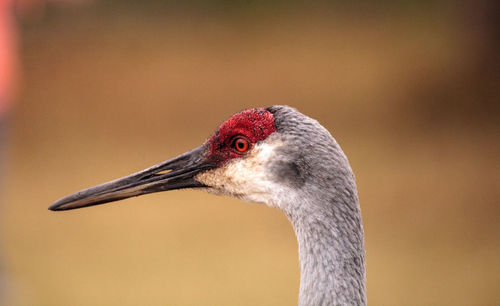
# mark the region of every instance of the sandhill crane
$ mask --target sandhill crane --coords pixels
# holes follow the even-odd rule
[[[354,175],[344,153],[329,132],[316,121],[287,106],[273,106],[271,107],[246,110],[236,114],[220,125],[214,135],[198,148],[134,174],[75,193],[61,199],[50,206],[51,211],[68,210],[106,203],[144,194],[184,188],[197,188],[213,193],[232,196],[247,201],[267,204],[283,211],[293,226],[298,240],[301,275],[298,305],[366,305],[365,280],[365,254],[362,221]]]

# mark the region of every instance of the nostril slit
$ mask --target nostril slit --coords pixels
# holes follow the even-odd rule
[[[147,175],[142,177],[141,180],[147,180],[153,178],[153,177],[166,174],[172,171],[171,169],[166,169],[168,170],[164,170],[151,174]]]
[[[163,170],[155,173],[154,175],[161,175],[166,174],[172,171],[171,169],[166,169],[168,170]]]

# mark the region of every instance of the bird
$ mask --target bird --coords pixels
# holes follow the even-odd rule
[[[297,238],[300,268],[299,305],[366,305],[366,281],[364,235],[361,212],[355,178],[347,158],[340,146],[328,131],[317,121],[288,106],[275,105],[270,107],[248,109],[235,114],[221,124],[212,136],[199,147],[173,158],[128,176],[74,193],[55,202],[48,208],[54,211],[71,210],[120,200],[149,193],[187,188],[198,189],[217,194],[230,196],[249,202],[262,203],[282,211],[293,226]]]

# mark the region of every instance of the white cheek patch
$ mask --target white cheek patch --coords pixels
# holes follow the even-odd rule
[[[281,142],[277,142],[269,143],[261,142],[252,149],[245,157],[233,159],[220,168],[206,171],[197,175],[195,179],[210,187],[206,189],[207,192],[232,196],[250,202],[265,203],[271,206],[277,206],[277,200],[274,195],[278,194],[278,190],[282,188],[272,181],[270,172],[267,170],[268,161],[272,160],[275,148],[281,146]]]

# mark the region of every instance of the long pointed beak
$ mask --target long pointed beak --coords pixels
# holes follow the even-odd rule
[[[158,164],[134,174],[93,187],[78,192],[65,197],[52,204],[49,209],[55,211],[75,209],[107,203],[145,194],[163,191],[186,188],[204,187],[203,184],[195,180],[195,176],[199,173],[214,167],[205,157],[205,144],[199,147],[170,160]]]

